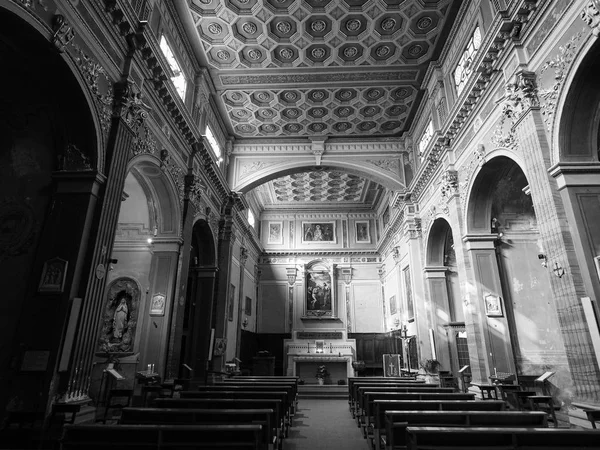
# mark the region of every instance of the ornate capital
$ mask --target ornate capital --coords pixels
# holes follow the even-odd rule
[[[115,88],[115,115],[121,117],[137,136],[139,130],[145,123],[151,108],[143,102],[142,93],[135,90],[133,81],[126,80],[116,83]]]
[[[592,29],[593,34],[596,36],[600,35],[600,0],[588,0],[581,13],[581,17]]]
[[[293,286],[295,283],[297,275],[297,271],[296,267],[287,267],[286,270],[288,282],[289,286]]]
[[[519,119],[530,109],[540,106],[535,72],[523,71],[517,73],[513,82],[509,83],[505,86],[505,94],[502,103],[502,113],[505,118],[510,120],[513,127]]]
[[[242,266],[245,265],[246,262],[248,258],[248,249],[242,246],[241,248],[240,246],[240,263]]]

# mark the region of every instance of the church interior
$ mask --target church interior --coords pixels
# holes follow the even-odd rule
[[[0,318],[0,448],[222,448],[434,449],[455,441],[456,448],[499,448],[600,448],[595,420],[600,420],[600,52],[600,0],[4,0],[0,2],[0,76],[4,88],[0,97],[0,282],[3,295]],[[313,426],[297,427],[313,412],[341,424],[337,434],[312,416]],[[337,437],[335,442],[301,435],[308,429]],[[242,408],[264,408],[272,412],[260,421]],[[163,411],[191,409],[176,420]],[[326,408],[343,403],[340,419]],[[110,432],[123,442],[108,444]],[[397,402],[388,413],[385,402]]]

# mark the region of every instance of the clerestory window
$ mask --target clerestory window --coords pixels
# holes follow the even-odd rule
[[[481,32],[479,26],[477,26],[474,31],[468,44],[459,61],[454,73],[454,80],[458,95],[461,93],[467,81],[473,70],[473,61],[481,45]]]
[[[421,137],[418,143],[419,155],[422,161],[426,149],[432,138],[434,133],[433,124],[432,120],[430,120]]]
[[[171,48],[164,35],[162,35],[160,41],[160,48],[168,63],[173,74],[171,78],[175,88],[181,99],[185,101],[185,98],[187,83],[185,76],[178,63]]]

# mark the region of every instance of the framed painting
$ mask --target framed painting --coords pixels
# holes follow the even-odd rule
[[[394,295],[390,297],[389,302],[389,307],[390,315],[394,315],[397,314],[397,309],[396,296]]]
[[[356,243],[371,243],[370,234],[370,230],[369,221],[355,221],[355,227]]]
[[[268,236],[267,243],[272,244],[283,244],[283,222],[268,222]]]
[[[230,284],[230,289],[228,303],[227,313],[227,317],[229,321],[233,321],[233,316],[235,299],[235,295],[236,287],[234,284]]]
[[[501,297],[497,296],[490,293],[486,293],[484,297],[485,312],[488,317],[502,317],[503,315],[502,302]]]
[[[330,266],[320,261],[308,265],[305,274],[305,306],[304,317],[334,317],[335,283],[333,279],[333,272]]]
[[[41,293],[59,293],[63,292],[67,273],[68,261],[67,261],[57,257],[48,260],[44,263],[38,290]]]
[[[411,280],[410,267],[406,266],[403,270],[405,290],[406,294],[407,304],[407,319],[409,322],[414,320],[415,316],[414,309],[414,302],[412,292],[412,284]]]
[[[249,297],[245,297],[245,307],[244,309],[245,315],[250,316],[252,315],[252,299]]]
[[[335,222],[302,222],[302,243],[336,243]]]
[[[153,316],[164,316],[165,311],[166,295],[161,293],[156,293],[152,298],[151,302],[150,315]]]

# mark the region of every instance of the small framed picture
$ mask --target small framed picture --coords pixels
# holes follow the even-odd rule
[[[227,317],[229,321],[233,321],[234,312],[235,294],[236,286],[233,284],[231,284],[230,287],[229,300],[228,304]]]
[[[358,243],[370,243],[371,241],[370,236],[370,232],[369,221],[355,221],[356,241]]]
[[[161,293],[156,293],[152,298],[150,312],[150,316],[164,316],[165,311],[166,295]]]
[[[489,293],[484,296],[485,312],[488,317],[503,317],[502,302],[501,297]]]
[[[389,305],[390,315],[394,315],[397,314],[397,309],[396,296],[394,295],[390,297],[389,301]]]
[[[57,257],[47,260],[44,264],[40,281],[38,292],[43,293],[59,293],[63,292],[67,273],[68,261],[67,261]]]
[[[245,315],[250,316],[252,315],[252,299],[249,297],[245,297],[245,307],[244,309]]]
[[[267,242],[270,244],[283,244],[283,222],[268,222],[268,237]]]

